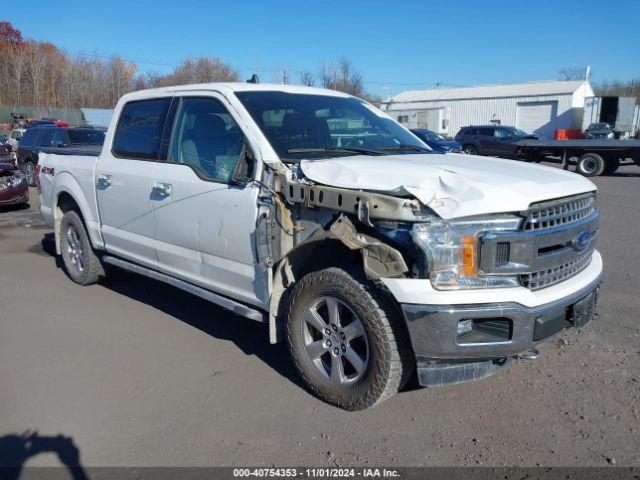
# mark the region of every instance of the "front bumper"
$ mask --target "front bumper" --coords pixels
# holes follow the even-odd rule
[[[593,308],[587,309],[586,315],[582,306],[580,319],[576,310],[576,304],[583,305],[587,300],[595,308],[600,280],[600,275],[588,285],[566,297],[541,306],[528,307],[515,303],[437,306],[406,304],[401,305],[416,357],[420,383],[425,386],[460,383],[485,377],[498,371],[508,363],[509,358],[530,350],[564,330],[576,326],[581,327],[593,318]],[[468,320],[474,326],[470,332],[458,333],[458,322]]]
[[[0,190],[0,206],[4,206],[21,204],[29,201],[29,192],[28,188],[25,184],[17,187],[13,187],[2,190]]]

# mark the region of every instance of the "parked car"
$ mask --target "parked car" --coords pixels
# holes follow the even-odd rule
[[[361,99],[335,91],[295,85],[199,84],[197,94],[188,86],[129,93],[119,100],[100,156],[43,154],[40,162],[41,215],[55,231],[55,245],[70,278],[81,286],[97,282],[107,274],[106,266],[116,266],[196,294],[237,314],[267,324],[271,343],[285,340],[295,368],[308,391],[334,405],[354,411],[378,404],[396,393],[416,371],[421,386],[452,384],[488,377],[516,359],[537,358],[536,346],[568,328],[583,328],[593,317],[602,269],[601,255],[595,250],[599,219],[594,184],[580,175],[537,165],[490,158],[481,161],[463,154],[433,155],[414,135]],[[343,121],[337,134],[328,126]]]
[[[518,150],[517,142],[524,139],[541,139],[542,137],[538,135],[525,132],[514,127],[506,126],[480,125],[464,127],[456,134],[455,140],[461,144],[464,153],[471,155],[480,155],[504,157],[510,157],[515,156]]]
[[[584,133],[586,139],[615,139],[615,130],[607,123],[601,122],[599,123],[593,123],[588,126]]]
[[[26,130],[21,128],[19,129],[13,129],[7,136],[9,143],[11,144],[14,151],[17,150],[18,147],[23,135]]]
[[[29,199],[29,192],[26,178],[17,168],[13,163],[0,163],[0,206],[13,205],[28,203]]]
[[[462,152],[461,146],[457,141],[447,140],[446,138],[439,134],[430,130],[424,129],[411,129],[411,132],[424,142],[437,153],[458,153]]]
[[[13,148],[7,137],[2,136],[4,137],[0,137],[0,163],[14,163],[15,155]]]
[[[35,186],[35,168],[38,163],[39,153],[52,153],[80,155],[99,155],[104,140],[105,128],[88,126],[64,128],[51,125],[29,128],[24,133],[17,151],[17,166],[25,173],[29,186]]]

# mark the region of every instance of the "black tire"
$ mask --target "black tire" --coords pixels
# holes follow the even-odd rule
[[[306,388],[315,396],[328,403],[347,410],[361,410],[378,404],[391,397],[401,389],[412,374],[415,361],[406,328],[395,305],[373,285],[359,274],[338,268],[330,268],[307,274],[294,287],[287,307],[287,340],[289,351],[298,372]],[[349,324],[342,316],[337,323],[342,326],[334,333],[328,327],[318,340],[308,340],[309,330],[320,331],[317,327],[310,327],[306,319],[311,308],[323,299],[327,302],[337,300],[343,315],[352,317]],[[308,348],[319,341],[325,346],[328,339],[335,340],[322,355],[313,360]],[[362,361],[359,374],[352,364],[348,354],[359,348],[364,353],[363,343],[366,347],[366,353],[359,357]],[[337,357],[340,364],[340,373],[345,375],[344,383],[325,371],[330,362],[331,373]],[[361,321],[360,337],[343,335],[357,319]],[[352,380],[346,378],[350,366],[355,373]],[[325,315],[328,319],[329,303],[326,303]]]
[[[88,285],[93,284],[105,277],[105,271],[101,261],[95,253],[92,247],[83,222],[80,216],[76,211],[70,210],[65,213],[61,219],[60,234],[60,244],[64,263],[67,274],[73,281],[81,285]]]
[[[465,154],[472,155],[477,155],[478,153],[478,151],[476,147],[472,145],[464,145],[463,147],[463,151]]]
[[[36,186],[35,169],[35,165],[32,161],[28,161],[23,164],[23,165],[22,169],[25,176],[26,176],[27,182],[30,187],[32,187]]]
[[[587,153],[578,158],[576,168],[576,172],[586,177],[593,177],[601,175],[603,172],[605,167],[605,163],[602,157],[597,154],[593,153]]]
[[[608,158],[605,163],[605,165],[603,171],[603,175],[610,175],[614,173],[620,166],[620,159],[618,158]]]

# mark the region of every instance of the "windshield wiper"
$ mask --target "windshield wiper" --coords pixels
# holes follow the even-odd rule
[[[380,151],[361,148],[351,147],[339,147],[328,146],[324,147],[298,148],[288,149],[287,153],[293,154],[298,153],[330,152],[350,152],[363,154],[368,155],[373,155],[377,156],[381,155]]]
[[[379,149],[380,151],[399,150],[410,150],[419,152],[432,153],[433,151],[423,147],[413,145],[401,144],[399,145],[393,146],[383,147]]]

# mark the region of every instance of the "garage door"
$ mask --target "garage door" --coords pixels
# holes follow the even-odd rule
[[[535,102],[519,103],[517,107],[516,127],[528,133],[537,133],[549,138],[554,138],[555,134],[557,113],[557,101],[551,101],[549,102]]]

